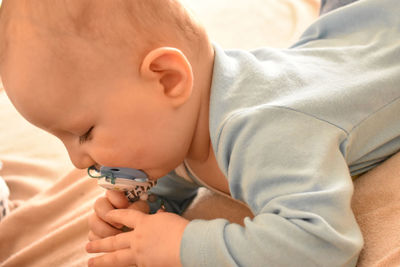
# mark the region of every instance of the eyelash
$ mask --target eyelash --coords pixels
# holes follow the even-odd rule
[[[90,139],[90,135],[94,127],[92,126],[85,134],[79,137],[79,143],[82,144]]]

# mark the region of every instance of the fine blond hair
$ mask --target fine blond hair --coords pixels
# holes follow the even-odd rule
[[[178,0],[4,0],[0,12],[0,60],[4,58],[12,38],[18,38],[18,33],[24,36],[25,32],[21,31],[21,23],[32,28],[36,37],[62,41],[53,46],[57,49],[68,49],[68,39],[78,38],[91,43],[101,43],[109,47],[117,47],[121,49],[129,49],[139,55],[159,46],[174,46],[186,51],[195,49],[200,43],[205,34],[204,30]]]

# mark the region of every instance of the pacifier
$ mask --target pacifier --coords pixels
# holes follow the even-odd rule
[[[148,196],[148,192],[152,187],[156,185],[157,181],[148,179],[148,176],[143,171],[136,169],[131,168],[127,168],[111,167],[101,166],[99,171],[94,165],[89,167],[87,171],[90,177],[98,179],[98,185],[108,190],[112,190],[123,191],[127,197],[129,201],[133,202],[139,200],[147,200]]]

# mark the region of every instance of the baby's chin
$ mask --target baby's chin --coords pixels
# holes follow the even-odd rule
[[[154,181],[164,177],[172,171],[175,169],[167,170],[163,170],[159,169],[161,170],[154,170],[144,171],[147,175],[149,180],[150,180]]]

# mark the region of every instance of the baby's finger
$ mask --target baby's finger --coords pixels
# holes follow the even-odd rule
[[[129,233],[124,233],[116,235],[104,238],[105,239],[94,240],[88,243],[86,247],[87,252],[92,253],[108,252],[112,252],[123,249],[130,248],[130,237]]]
[[[94,205],[94,208],[96,215],[104,221],[108,222],[106,216],[106,214],[110,211],[115,209],[108,199],[109,198],[103,197],[101,197],[97,199]],[[114,227],[118,228],[118,229],[122,227],[123,226],[119,224],[115,224],[111,223]]]
[[[96,235],[91,231],[89,231],[88,236],[88,240],[91,241],[100,239],[102,238]]]
[[[128,207],[129,206],[129,202],[127,198],[124,193],[124,192],[113,190],[107,190],[106,192],[106,196],[112,205],[116,208],[120,209],[124,209]]]
[[[97,215],[93,213],[91,216],[89,216],[88,222],[90,230],[92,231],[94,235],[99,237],[102,238],[119,234],[121,231],[113,227],[104,221],[100,219]]]
[[[108,266],[118,267],[135,266],[134,258],[130,249],[124,249],[114,252],[110,253],[90,259],[88,263],[88,267],[110,267]]]
[[[143,213],[143,212],[133,209],[117,209],[109,212],[106,216],[108,221],[115,223],[119,223],[123,225],[127,226],[133,229],[135,229],[137,224],[146,216],[151,216]]]
[[[134,202],[127,208],[129,209],[133,209],[138,210],[144,213],[148,214],[150,212],[150,208],[147,202],[148,201],[139,200]]]

